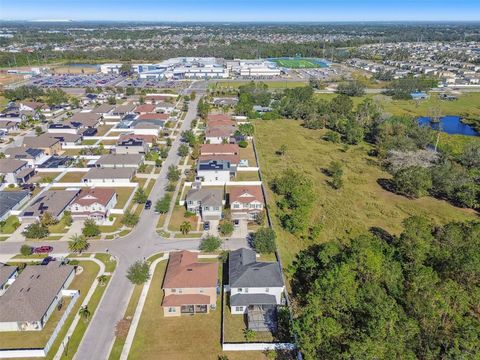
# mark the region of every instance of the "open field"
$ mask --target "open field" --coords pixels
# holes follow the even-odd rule
[[[0,348],[29,348],[42,347],[46,344],[67,304],[59,311],[55,311],[47,322],[45,328],[41,331],[11,332],[2,332],[0,339]],[[75,289],[80,290],[80,296],[68,317],[59,335],[52,348],[50,355],[54,355],[56,348],[63,337],[78,311],[83,300],[97,275],[99,269],[98,265],[89,261],[80,263],[84,270],[81,274],[76,275],[69,289]],[[65,302],[68,299],[64,298]],[[92,313],[93,316],[93,308]]]
[[[318,68],[323,67],[313,59],[275,59],[277,60],[272,60],[279,66],[286,68],[294,69],[313,68]]]
[[[263,83],[267,84],[269,89],[279,89],[292,88],[305,86],[308,84],[303,81],[290,81],[286,80],[284,81],[280,80],[270,81],[267,80]],[[222,88],[237,88],[250,82],[251,81],[220,81],[213,83],[212,81],[209,85],[209,89]]]
[[[135,336],[129,356],[130,360],[140,359],[145,360],[164,358],[164,359],[187,360],[196,359],[217,360],[218,355],[222,354],[227,355],[229,360],[254,360],[267,359],[263,353],[254,351],[242,352],[222,352],[220,341],[221,311],[220,302],[222,298],[218,296],[217,309],[207,314],[199,314],[192,316],[188,316],[165,318],[161,306],[163,296],[162,283],[167,262],[163,261],[157,265]]]
[[[56,66],[52,67],[51,72],[54,74],[94,74],[98,72],[99,71],[95,68],[90,66],[80,66],[58,65],[60,66]]]
[[[310,130],[303,128],[299,122],[292,120],[278,120],[274,121],[256,121],[256,142],[259,155],[259,161],[264,177],[264,183],[268,184],[272,179],[286,169],[292,167],[306,173],[315,183],[316,202],[312,212],[312,222],[325,224],[317,242],[323,242],[337,238],[341,239],[353,237],[366,232],[371,227],[379,227],[396,234],[400,233],[402,220],[411,215],[424,215],[431,219],[433,223],[443,223],[454,220],[478,219],[478,215],[472,210],[458,208],[446,202],[429,197],[413,200],[384,190],[377,181],[391,176],[376,165],[376,158],[367,155],[370,145],[366,144],[351,146],[344,152],[341,144],[334,144],[321,139],[327,130]],[[276,215],[275,196],[268,188],[269,204],[278,238],[278,244],[286,267],[291,262],[298,251],[310,245],[310,242],[298,238],[281,229]],[[321,171],[333,160],[340,161],[344,167],[344,187],[339,190],[332,189],[327,183],[328,177]],[[283,143],[288,147],[283,158],[274,154]]]

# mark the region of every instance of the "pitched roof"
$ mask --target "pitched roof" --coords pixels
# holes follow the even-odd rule
[[[93,109],[92,112],[99,114],[103,114],[108,113],[115,108],[115,107],[116,106],[105,103]]]
[[[142,114],[137,117],[137,120],[167,120],[169,119],[169,115],[168,114],[158,113],[148,113],[146,114]]]
[[[250,203],[256,201],[263,202],[263,194],[260,186],[232,186],[229,190],[229,199],[230,203],[237,202],[246,203]]]
[[[131,112],[135,109],[135,105],[132,103],[128,103],[124,105],[119,105],[114,108],[113,113],[121,113],[119,114]]]
[[[65,209],[73,200],[79,192],[78,190],[47,190],[38,197],[21,213],[21,216],[27,216],[25,217],[36,216],[41,216],[43,213],[48,212],[55,217],[59,216]]]
[[[13,283],[0,298],[0,322],[40,321],[53,301],[56,295],[59,293],[66,281],[74,270],[74,267],[70,265],[60,265],[60,262],[55,261],[45,265],[29,265],[24,269]]]
[[[82,180],[85,179],[127,179],[125,178],[131,179],[135,173],[135,168],[126,167],[124,168],[92,168],[83,176]]]
[[[12,147],[5,149],[5,154],[11,157],[11,158],[22,159],[34,159],[40,155],[44,153],[44,150],[40,149],[21,147]]]
[[[174,252],[170,253],[168,265],[163,284],[163,288],[197,288],[216,287],[218,280],[218,266],[217,262],[212,263],[212,262],[207,263],[197,262],[198,254],[184,250],[185,251]]]
[[[139,105],[135,108],[134,112],[139,113],[151,113],[155,111],[155,105],[151,104],[141,104],[143,105]]]
[[[231,121],[231,116],[226,114],[209,114],[207,118],[208,122],[213,121],[219,121],[217,120]]]
[[[35,110],[37,109],[46,108],[47,106],[45,103],[32,101],[23,101],[22,100],[21,105],[31,108]]]
[[[0,159],[0,173],[12,173],[16,171],[27,164],[27,162],[23,160],[21,160],[10,158],[3,158],[5,159]]]
[[[278,262],[256,262],[256,253],[252,250],[244,248],[229,252],[229,281],[231,287],[283,287],[284,284],[279,264]]]
[[[222,137],[222,138],[231,136],[234,132],[234,128],[228,127],[208,127],[205,132],[205,136],[208,138],[209,137]]]
[[[17,270],[17,268],[16,266],[12,266],[4,265],[0,263],[0,288],[8,281]]]
[[[115,165],[119,164],[130,165],[136,165],[140,164],[143,159],[143,155],[139,154],[104,154],[96,161],[95,165]]]
[[[98,113],[94,112],[80,112],[75,114],[69,119],[67,119],[71,122],[78,122],[86,126],[93,126],[100,121],[102,115]]]
[[[202,205],[211,206],[221,206],[224,197],[222,189],[215,189],[202,188],[198,189],[191,189],[188,193],[186,197],[186,201],[200,201]]]
[[[210,304],[210,296],[206,295],[196,294],[183,294],[179,295],[169,295],[164,298],[162,302],[162,306],[172,306],[193,305],[203,305]]]
[[[82,136],[78,134],[64,133],[52,133],[48,136],[54,139],[56,139],[63,142],[76,142],[82,138]]]
[[[49,134],[43,134],[39,136],[24,137],[23,142],[23,146],[27,147],[36,148],[48,148],[60,142],[58,139],[50,137]]]
[[[73,201],[73,204],[78,204],[82,206],[87,206],[96,203],[106,206],[110,201],[116,194],[115,190],[110,188],[106,188],[100,187],[102,188],[92,188],[82,189],[76,200]]]
[[[222,119],[220,120],[209,120],[207,123],[208,127],[217,127],[221,126],[230,127],[235,127],[236,125],[235,121]]]
[[[236,144],[202,144],[200,149],[200,153],[203,155],[208,154],[230,154],[234,155],[239,154],[240,149],[238,145]]]
[[[212,155],[205,155],[201,154],[199,158],[200,161],[217,161],[217,162],[221,161],[225,161],[230,163],[231,164],[237,165],[240,161],[240,156],[238,155],[226,155],[222,154]]]
[[[230,306],[239,306],[260,305],[276,305],[276,296],[269,294],[236,294],[230,297]]]

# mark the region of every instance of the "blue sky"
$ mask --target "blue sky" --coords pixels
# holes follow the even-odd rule
[[[0,0],[0,20],[13,19],[20,20],[47,19],[95,20],[204,21],[351,21],[452,20],[465,21],[480,20],[480,0],[285,0],[121,0]]]

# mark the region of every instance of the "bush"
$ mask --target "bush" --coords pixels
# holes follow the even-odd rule
[[[167,179],[172,182],[175,182],[179,180],[180,178],[181,172],[176,166],[172,165],[170,165],[168,169]]]
[[[157,201],[155,205],[155,211],[159,213],[164,214],[168,212],[169,210],[170,205],[171,201],[171,195],[167,193],[168,194],[165,194],[163,198]]]
[[[33,223],[26,227],[22,234],[28,239],[40,239],[44,238],[48,236],[50,232],[49,232],[48,228],[37,221],[37,222]]]
[[[224,220],[220,222],[219,229],[220,233],[224,236],[228,236],[232,234],[234,230],[234,226],[231,221],[225,220]]]
[[[417,198],[428,195],[429,192],[432,187],[432,180],[431,175],[429,169],[423,168],[418,166],[414,166],[399,170],[394,176],[392,180],[393,187],[397,193],[413,198]]]
[[[270,228],[260,228],[255,234],[253,238],[253,246],[256,252],[261,253],[259,254],[266,253],[271,253],[275,252],[276,248],[276,241],[275,243],[276,236],[274,231]]]
[[[248,142],[244,140],[238,142],[238,146],[241,148],[247,148],[248,144]]]
[[[148,199],[148,197],[144,190],[142,188],[138,188],[136,192],[135,193],[133,200],[138,204],[145,204]]]
[[[220,239],[218,237],[212,236],[207,236],[206,238],[202,239],[202,241],[199,247],[200,250],[206,252],[214,252],[219,249],[222,243]]]
[[[100,235],[101,232],[99,227],[95,222],[93,219],[86,219],[84,222],[84,226],[82,229],[82,234],[87,237],[94,237]]]
[[[132,283],[136,285],[140,285],[144,283],[149,280],[150,276],[149,266],[147,262],[138,260],[135,263],[130,266],[127,272],[127,277]]]
[[[20,251],[21,255],[26,256],[28,256],[32,254],[33,253],[33,249],[32,247],[25,244],[21,246]]]
[[[127,210],[124,214],[121,221],[123,225],[130,227],[131,227],[135,226],[138,222],[139,220],[139,216]]]
[[[324,136],[324,140],[329,141],[335,143],[339,143],[341,139],[339,134],[337,132],[331,131],[327,131],[327,132]]]

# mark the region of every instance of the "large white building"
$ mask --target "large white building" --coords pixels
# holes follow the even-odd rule
[[[115,64],[109,63],[111,64],[104,64],[100,65],[100,72],[104,74],[119,74],[122,64]]]
[[[281,75],[281,71],[275,63],[270,61],[264,60],[258,59],[260,60],[241,60],[227,61],[226,64],[227,68],[234,74],[238,76],[247,77],[273,77]]]

